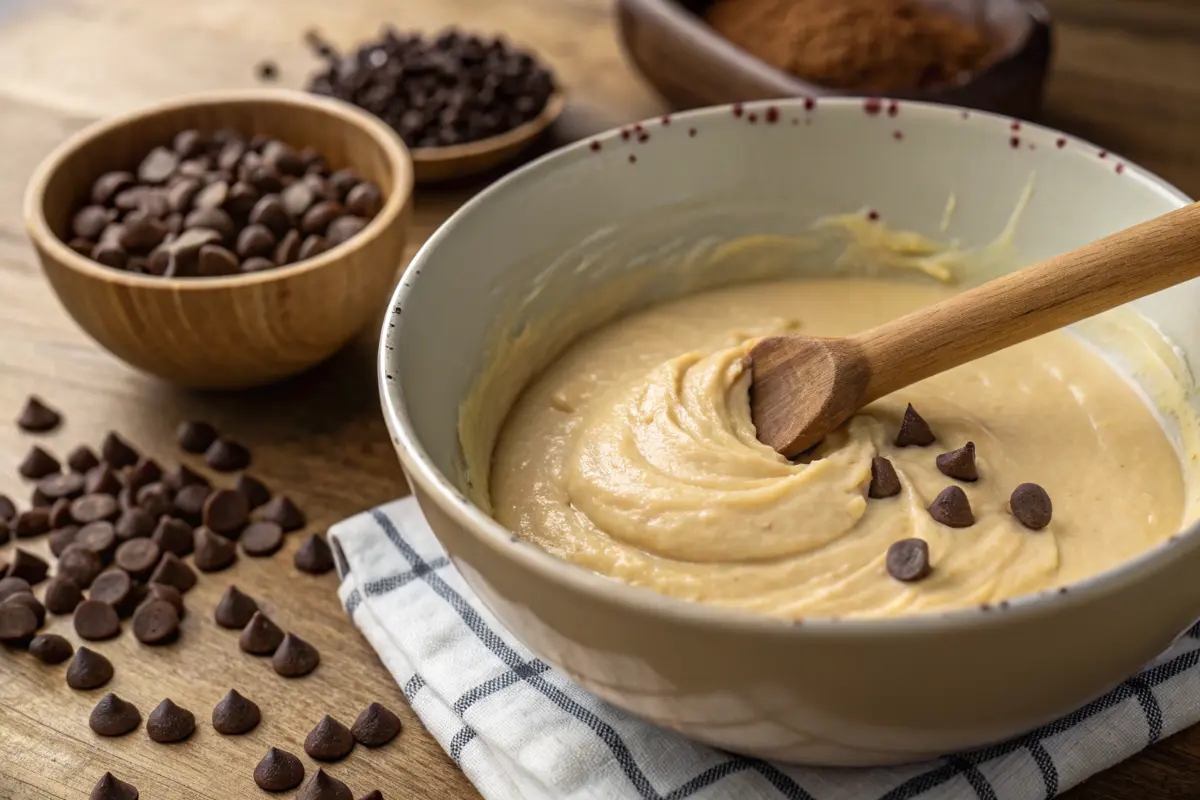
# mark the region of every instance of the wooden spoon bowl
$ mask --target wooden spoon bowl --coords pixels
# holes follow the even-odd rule
[[[72,137],[44,160],[27,186],[24,208],[25,224],[46,276],[64,307],[86,333],[121,360],[174,383],[193,388],[240,388],[269,383],[296,374],[328,358],[377,316],[394,285],[403,256],[414,176],[408,153],[394,132],[379,120],[347,104],[305,93],[283,90],[251,90],[206,94],[173,100],[93,125]],[[299,147],[312,146],[324,156],[332,169],[351,168],[380,187],[386,202],[377,216],[359,234],[318,256],[285,267],[229,277],[163,278],[111,269],[77,253],[64,243],[73,213],[85,201],[96,178],[107,171],[133,168],[153,146],[169,144],[176,132],[193,128],[211,132],[226,127],[244,135],[263,134]]]

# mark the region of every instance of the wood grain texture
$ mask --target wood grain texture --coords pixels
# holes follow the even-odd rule
[[[184,5],[125,0],[0,0],[0,343],[0,492],[28,496],[14,469],[30,443],[10,423],[28,392],[39,391],[69,415],[64,429],[47,440],[58,453],[78,441],[98,442],[113,427],[163,461],[176,457],[171,433],[179,419],[207,418],[254,449],[254,472],[274,487],[284,487],[309,515],[311,531],[406,491],[379,412],[374,373],[375,331],[370,329],[324,366],[275,387],[230,395],[187,393],[132,371],[92,343],[66,316],[43,279],[21,227],[21,195],[36,163],[65,138],[93,120],[189,92],[255,86],[254,66],[263,57],[279,62],[282,86],[300,87],[314,63],[300,44],[304,29],[316,25],[342,47],[373,34],[383,21],[426,29],[463,21],[483,32],[501,31],[544,55],[570,93],[570,103],[547,145],[662,113],[660,102],[623,59],[613,24],[613,0],[353,0],[212,0]],[[347,722],[369,700],[380,700],[401,714],[407,728],[396,743],[378,752],[359,751],[330,772],[347,780],[358,796],[377,786],[388,797],[474,798],[479,796],[408,710],[392,680],[362,638],[348,627],[335,595],[335,578],[299,576],[289,563],[299,538],[292,534],[284,551],[262,563],[243,558],[233,570],[202,582],[188,597],[190,615],[180,644],[145,655],[129,635],[98,647],[117,663],[116,687],[147,712],[165,695],[198,714],[201,729],[192,742],[167,747],[150,743],[142,731],[122,740],[100,740],[86,728],[86,715],[100,693],[80,695],[66,688],[61,667],[45,668],[27,657],[0,653],[0,793],[2,800],[85,799],[100,773],[111,768],[156,800],[209,800],[263,796],[250,783],[250,772],[269,744],[300,753],[304,733],[326,711]],[[1059,56],[1047,90],[1046,119],[1164,175],[1193,196],[1200,192],[1200,7],[1192,0],[1048,0],[1059,24]],[[285,685],[265,664],[239,654],[230,634],[211,623],[212,604],[229,581],[255,593],[280,620],[321,647],[323,666],[309,678]],[[1069,793],[1070,800],[1164,800],[1200,796],[1200,726],[1175,736]],[[204,728],[211,706],[232,683],[261,704],[264,725],[249,737],[227,740]],[[406,254],[410,255],[445,217],[484,185],[478,181],[418,191]]]

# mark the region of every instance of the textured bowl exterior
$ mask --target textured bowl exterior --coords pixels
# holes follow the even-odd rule
[[[65,309],[93,339],[123,361],[173,383],[192,388],[233,389],[266,384],[298,373],[330,357],[378,314],[382,298],[393,288],[403,253],[411,207],[412,168],[403,144],[386,126],[348,105],[294,91],[251,91],[184,98],[90,126],[59,148],[39,167],[26,192],[26,227],[46,276]],[[100,173],[135,166],[138,158],[154,146],[170,143],[173,133],[188,128],[211,130],[229,127],[245,135],[260,133],[321,151],[333,169],[349,167],[378,184],[386,197],[384,208],[359,235],[315,258],[289,266],[250,275],[197,279],[165,279],[111,270],[77,254],[62,242],[72,215]]]
[[[515,538],[468,500],[459,465],[458,409],[486,360],[498,321],[510,314],[515,297],[535,310],[583,305],[616,274],[653,272],[668,264],[674,242],[685,252],[697,240],[795,232],[819,215],[871,208],[895,226],[981,245],[996,238],[1033,178],[1035,188],[1012,242],[1025,261],[1046,257],[1185,204],[1183,194],[1115,155],[1048,129],[955,108],[909,103],[864,106],[863,101],[835,100],[808,109],[803,102],[761,103],[691,112],[613,132],[554,153],[507,177],[468,204],[424,246],[396,290],[380,353],[381,395],[397,452],[427,519],[469,584],[504,624],[539,656],[606,701],[700,741],[748,755],[816,765],[875,765],[908,762],[1006,739],[1066,714],[1120,682],[1164,649],[1200,615],[1200,536],[1191,528],[1127,564],[1082,582],[986,607],[886,620],[815,619],[786,623],[662,597],[588,572]],[[1192,281],[1134,304],[1195,364],[1200,357],[1199,285]],[[523,218],[539,221],[537,241],[507,235]],[[944,232],[940,224],[951,192],[959,209]],[[627,255],[603,267],[608,241]]]

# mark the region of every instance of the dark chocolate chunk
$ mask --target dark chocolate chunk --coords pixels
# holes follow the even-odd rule
[[[67,578],[80,589],[87,589],[101,573],[105,567],[97,554],[83,545],[76,543],[67,547],[59,557],[57,566],[58,576]]]
[[[249,451],[239,443],[227,439],[219,438],[206,450],[205,460],[208,465],[215,470],[222,472],[233,472],[243,469],[249,465],[251,459]]]
[[[372,218],[382,209],[382,195],[379,189],[372,183],[368,181],[363,181],[352,188],[347,195],[345,203],[348,211],[358,217],[368,219]]]
[[[296,795],[295,800],[353,800],[353,796],[348,787],[341,781],[328,775],[323,769],[319,768]]]
[[[256,784],[265,791],[272,792],[288,791],[297,787],[303,780],[305,772],[303,765],[299,758],[288,752],[271,747],[252,773]]]
[[[139,792],[133,785],[117,779],[107,771],[100,779],[93,788],[89,800],[139,800]]]
[[[57,459],[39,446],[33,445],[18,467],[18,471],[21,476],[28,479],[37,480],[60,471],[61,465]]]
[[[45,432],[50,431],[58,427],[62,420],[61,413],[46,405],[38,396],[30,395],[25,406],[17,420],[18,427],[29,432]],[[84,236],[93,239],[98,237],[100,231],[96,231],[95,236]],[[101,214],[108,214],[104,210],[100,209]]]
[[[222,276],[235,274],[238,270],[238,260],[236,254],[221,246],[213,244],[206,244],[201,247],[199,253],[199,275],[207,277]]]
[[[109,432],[105,437],[101,446],[101,456],[104,462],[113,469],[118,469],[136,464],[140,458],[136,450],[115,432]]]
[[[192,735],[195,729],[195,717],[192,712],[179,706],[168,698],[164,700],[148,715],[146,729],[148,737],[153,741],[159,743],[171,743],[183,741]]]
[[[193,564],[203,572],[214,572],[223,570],[233,565],[237,558],[236,547],[234,542],[219,535],[204,527],[195,529]]]
[[[32,585],[36,585],[47,577],[49,566],[45,560],[20,548],[16,548],[4,576],[8,578],[20,578]]]
[[[17,510],[16,506],[10,498],[4,495],[0,495],[0,521],[9,522],[13,521],[17,515]]]
[[[57,472],[38,480],[37,488],[43,496],[53,501],[66,498],[74,499],[84,494],[85,481],[82,475],[72,472]]]
[[[137,602],[134,583],[127,573],[120,570],[110,570],[99,575],[92,584],[89,590],[89,599],[102,602],[114,608],[120,616],[129,616]]]
[[[153,572],[162,556],[159,546],[150,538],[137,538],[124,542],[117,548],[114,560],[116,565],[128,573],[134,580],[145,581]]]
[[[46,497],[36,486],[31,493],[30,503],[33,509],[47,509],[52,507],[54,501]]]
[[[253,730],[261,720],[261,713],[258,706],[252,701],[244,697],[232,688],[214,708],[212,714],[212,723],[215,730],[224,735],[241,735]]]
[[[0,602],[2,602],[12,595],[24,593],[27,594],[32,594],[32,588],[30,582],[21,577],[5,577],[0,579]]]
[[[266,194],[255,204],[249,215],[249,222],[253,224],[245,230],[249,230],[255,225],[263,226],[271,232],[273,241],[276,237],[284,235],[289,229],[291,222],[278,194]]]
[[[180,621],[177,610],[171,603],[163,600],[148,600],[139,605],[133,615],[132,627],[135,638],[143,644],[154,645],[164,644],[173,641],[178,634]]]
[[[136,179],[131,173],[123,171],[113,171],[100,176],[93,185],[91,196],[93,202],[103,206],[109,205],[119,192],[134,185]]]
[[[115,673],[110,661],[104,656],[86,647],[81,646],[76,651],[66,673],[66,681],[69,687],[78,690],[89,690],[101,687],[109,682]]]
[[[31,593],[20,593],[9,596],[2,603],[16,603],[24,606],[34,613],[37,624],[39,628],[45,624],[46,612],[45,606]]]
[[[329,246],[322,236],[313,234],[306,237],[301,244],[298,255],[298,259],[303,261],[321,254],[328,250]]]
[[[125,735],[136,729],[141,723],[140,713],[134,705],[110,692],[105,695],[96,705],[89,716],[89,725],[94,732],[102,736],[112,737]]]
[[[125,250],[133,252],[147,252],[160,244],[169,232],[167,226],[147,209],[133,212],[126,215],[123,221],[123,226],[118,241]]]
[[[75,525],[75,521],[70,511],[71,499],[65,498],[61,498],[54,503],[49,510],[48,515],[48,522],[52,530]]]
[[[283,532],[279,525],[273,522],[264,521],[252,523],[243,530],[240,540],[243,551],[246,555],[253,557],[264,557],[272,555],[282,548],[283,540]]]
[[[177,431],[177,440],[179,445],[185,452],[197,454],[204,453],[212,443],[216,440],[218,435],[216,429],[209,423],[202,421],[189,421],[181,424]]]
[[[146,585],[147,596],[138,607],[154,600],[164,601],[172,605],[175,609],[178,617],[182,619],[185,614],[185,606],[181,592],[173,586],[161,583],[151,582]]]
[[[948,486],[940,492],[929,507],[929,513],[934,520],[949,527],[958,528],[965,528],[974,524],[975,519],[966,493],[959,486]]]
[[[136,495],[143,488],[149,485],[158,483],[162,477],[162,470],[156,461],[150,458],[142,457],[129,473],[124,486]]]
[[[114,525],[114,533],[119,542],[125,542],[135,539],[148,538],[152,536],[156,527],[155,518],[141,508],[132,508],[123,512]],[[187,533],[188,548],[191,544],[190,529]]]
[[[234,489],[244,495],[251,510],[267,503],[271,498],[271,494],[267,487],[259,480],[247,474],[243,473],[236,478]]]
[[[165,516],[160,518],[151,536],[153,542],[165,553],[172,553],[181,558],[191,554],[194,548],[193,528],[184,521]]]
[[[931,569],[928,546],[924,540],[917,538],[907,538],[895,542],[888,548],[885,561],[888,574],[899,581],[908,582],[918,581],[929,575]]]
[[[383,800],[383,796],[380,790],[376,789],[358,799],[361,800]]]
[[[284,209],[292,219],[300,219],[308,209],[312,206],[316,199],[315,195],[310,185],[304,181],[295,181],[284,189],[280,195],[280,199]]]
[[[73,501],[70,510],[72,517],[79,523],[85,526],[90,523],[100,521],[113,521],[119,516],[121,509],[116,498],[109,494],[93,493],[79,498]]]
[[[250,508],[246,497],[238,491],[221,489],[211,493],[205,501],[202,512],[203,524],[209,529],[228,538],[236,538],[237,533],[247,524]]]
[[[137,174],[139,179],[145,183],[154,184],[161,184],[166,182],[175,172],[179,164],[179,155],[173,151],[163,147],[156,147],[145,157],[139,166]]]
[[[39,628],[35,613],[19,599],[33,595],[19,594],[11,597],[0,604],[0,643],[15,646],[26,646]]]
[[[951,478],[966,482],[973,482],[979,479],[975,458],[975,446],[973,442],[968,441],[964,447],[938,455],[935,460],[936,465],[940,472]]]
[[[307,735],[304,744],[304,750],[310,757],[320,761],[338,761],[346,757],[353,749],[355,741],[349,729],[331,716],[327,715]]]
[[[402,726],[400,718],[390,710],[375,701],[369,705],[357,718],[351,729],[354,737],[357,742],[365,746],[374,748],[389,743],[400,733]]]
[[[328,200],[319,202],[308,209],[301,220],[301,229],[305,234],[314,235],[324,235],[332,222],[343,215],[343,207],[336,201]]]
[[[31,538],[45,534],[50,530],[50,510],[44,507],[30,509],[19,514],[12,528],[13,534],[19,539]]]
[[[293,556],[294,566],[300,571],[315,575],[327,573],[335,567],[332,550],[320,534],[312,534],[304,540]]]
[[[93,450],[89,447],[85,445],[80,445],[71,450],[67,457],[67,463],[69,468],[74,472],[85,475],[93,469],[100,465],[100,461]]]
[[[207,478],[193,471],[185,465],[180,464],[170,469],[164,474],[163,483],[175,493],[180,492],[184,487],[193,485],[210,486]]]
[[[226,589],[215,608],[214,615],[216,623],[224,628],[240,630],[246,628],[258,610],[257,601],[242,592],[235,586],[231,585]]]
[[[73,613],[75,609],[83,599],[83,595],[79,586],[66,576],[59,576],[52,579],[47,585],[43,595],[44,602],[47,609],[51,614],[62,615]]]
[[[252,256],[243,260],[241,264],[241,269],[243,273],[247,273],[258,272],[275,268],[277,264],[268,258],[256,256]]]
[[[927,446],[933,443],[936,439],[928,424],[915,410],[910,403],[906,409],[900,428],[894,444],[899,447],[916,446]]]
[[[318,651],[314,646],[292,633],[287,633],[272,656],[272,666],[276,673],[284,677],[300,677],[308,674],[315,670],[320,662],[320,656]]]
[[[107,465],[99,465],[85,474],[85,493],[90,494],[105,494],[115,497],[123,487],[114,470]]]
[[[1010,508],[1013,515],[1022,525],[1031,530],[1041,530],[1049,524],[1052,518],[1052,502],[1047,492],[1039,485],[1032,483],[1022,483],[1012,493],[1010,497]]]
[[[330,247],[336,246],[358,234],[367,224],[367,220],[360,217],[347,215],[339,217],[329,224],[325,235]]]
[[[289,498],[283,495],[275,495],[261,511],[262,519],[277,523],[286,532],[290,532],[304,527],[306,523],[305,515]]]
[[[197,583],[197,577],[190,567],[182,561],[172,552],[165,552],[150,579],[151,583],[162,583],[173,587],[185,594]]]
[[[50,665],[59,664],[71,658],[74,651],[73,645],[65,638],[59,635],[50,633],[36,636],[30,643],[29,652],[43,663]]]
[[[82,546],[97,554],[103,563],[109,563],[116,549],[116,540],[115,531],[111,523],[106,521],[90,522],[81,527],[74,538],[74,544]]]
[[[273,255],[274,265],[283,266],[298,261],[302,240],[300,233],[294,229],[290,229],[280,238]]]
[[[108,603],[93,599],[89,599],[80,603],[75,610],[73,618],[74,629],[80,638],[90,641],[101,641],[116,637],[121,632],[121,622],[116,610]]]
[[[266,615],[261,611],[256,611],[244,628],[239,637],[239,646],[242,651],[254,655],[270,655],[274,653],[284,638],[284,632]]]
[[[202,519],[204,505],[212,491],[210,485],[193,483],[186,485],[177,491],[173,500],[174,511],[177,516],[195,525],[199,525]]]

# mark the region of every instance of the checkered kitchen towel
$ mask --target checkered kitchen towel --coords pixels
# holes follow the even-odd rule
[[[330,530],[339,547],[340,596],[349,614],[392,673],[422,721],[488,800],[584,799],[694,800],[888,800],[950,798],[1013,800],[1051,797],[1156,741],[1200,720],[1200,624],[1156,661],[1106,695],[1058,721],[1006,743],[913,766],[857,770],[803,768],[737,756],[694,743],[636,719],[589,695],[522,647],[482,605],[450,563],[410,497],[348,519]]]

